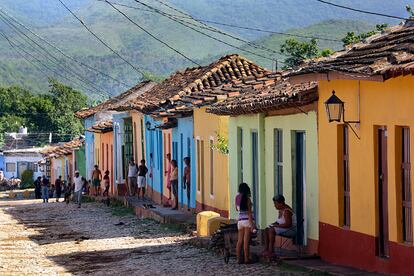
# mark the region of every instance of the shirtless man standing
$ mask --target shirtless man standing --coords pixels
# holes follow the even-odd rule
[[[93,172],[92,173],[92,183],[95,190],[95,196],[98,196],[98,193],[102,178],[102,174],[98,167],[98,165],[95,165],[94,168],[95,168]]]

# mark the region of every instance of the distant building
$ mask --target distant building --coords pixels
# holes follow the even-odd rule
[[[0,161],[0,165],[2,162],[4,167],[3,167],[4,175],[6,178],[10,178],[14,177],[21,178],[22,173],[27,170],[32,170],[34,174],[33,177],[34,179],[42,175],[42,173],[39,168],[38,163],[42,159],[42,155],[40,152],[44,148],[30,148],[28,149],[21,149],[7,150],[2,153],[2,161]]]

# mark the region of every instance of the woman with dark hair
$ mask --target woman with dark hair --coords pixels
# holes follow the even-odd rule
[[[236,209],[239,213],[238,220],[238,230],[237,253],[237,259],[239,264],[243,263],[242,256],[241,257],[242,246],[244,250],[244,263],[251,263],[249,255],[249,245],[251,233],[255,228],[254,218],[252,211],[252,203],[250,198],[251,192],[249,186],[245,183],[240,183],[238,190],[238,194],[236,197]]]

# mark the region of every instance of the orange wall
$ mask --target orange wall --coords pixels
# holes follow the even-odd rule
[[[100,136],[100,139],[97,140],[100,142],[100,145],[95,145],[99,147],[99,167],[102,172],[103,176],[105,172],[107,169],[110,173],[111,183],[111,190],[109,191],[113,192],[114,175],[113,156],[113,131],[101,134],[95,134],[95,136]],[[101,185],[103,190],[104,188],[104,182],[102,181]]]
[[[331,96],[332,90],[336,90],[336,95],[345,102],[345,110],[346,120],[358,120],[358,105],[360,109],[360,126],[352,125],[360,137],[360,141],[349,128],[350,176],[351,230],[372,236],[377,236],[378,228],[377,172],[375,164],[376,160],[375,130],[376,126],[386,126],[388,131],[388,205],[389,239],[396,242],[401,241],[401,190],[398,179],[402,169],[398,164],[397,158],[399,151],[396,135],[399,126],[409,126],[412,144],[414,132],[414,118],[413,113],[414,99],[413,95],[414,83],[414,76],[404,76],[381,82],[358,81],[348,80],[324,81],[319,82],[319,96],[320,100],[318,104],[319,116],[318,120],[319,136],[320,222],[339,226],[340,212],[340,201],[338,195],[340,189],[338,175],[338,129],[337,124],[328,122],[325,110],[324,101]],[[411,144],[411,160],[414,157],[414,148]],[[413,185],[411,180],[411,188],[414,192]],[[411,172],[414,169],[412,161]]]

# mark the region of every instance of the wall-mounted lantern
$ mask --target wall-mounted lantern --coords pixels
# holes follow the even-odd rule
[[[147,121],[145,125],[146,125],[146,129],[149,131],[154,131],[155,129],[156,128],[152,127],[151,122]]]
[[[359,124],[360,123],[359,119],[358,121],[346,121],[345,118],[345,110],[344,105],[345,103],[339,98],[335,95],[335,91],[332,91],[332,95],[329,99],[325,101],[325,107],[329,122],[341,122],[341,121],[349,126],[356,136],[357,136],[359,140],[360,138],[350,124],[351,123]]]

